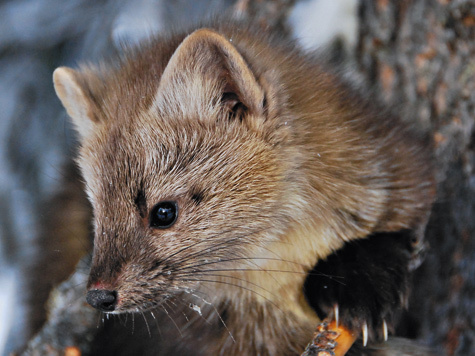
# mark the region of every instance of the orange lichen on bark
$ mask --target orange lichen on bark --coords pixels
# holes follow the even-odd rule
[[[434,98],[434,106],[436,110],[437,115],[441,115],[442,113],[446,111],[447,107],[447,98],[446,100],[447,95],[448,87],[445,83],[443,83],[438,86]]]
[[[383,63],[381,66],[380,75],[382,85],[384,93],[388,96],[392,93],[392,89],[394,84],[395,74],[393,68],[392,68],[388,65]]]
[[[427,80],[423,78],[419,78],[416,85],[417,89],[417,92],[420,94],[425,95],[427,94],[428,84]]]
[[[472,27],[475,26],[475,15],[471,15],[464,17],[462,20],[463,24],[468,27]]]
[[[64,351],[64,356],[81,356],[81,352],[79,348],[75,346],[69,346],[71,347],[66,347]]]
[[[433,48],[427,48],[426,50],[418,54],[415,58],[415,63],[418,69],[422,68],[426,63],[429,60],[433,58],[437,55],[437,51]]]
[[[302,356],[344,356],[355,342],[357,335],[343,326],[337,325],[336,321],[327,322],[325,321],[318,325],[311,343],[307,347]]]
[[[447,141],[447,139],[444,135],[439,132],[435,132],[437,133],[434,133],[434,142],[436,147],[437,147],[441,144]]]
[[[380,11],[382,10],[386,10],[389,4],[389,1],[387,0],[378,0],[377,3],[377,5]]]
[[[342,326],[341,325],[337,326],[335,320],[329,324],[329,329],[335,331],[337,334],[335,340],[337,343],[334,353],[335,353],[335,356],[341,356],[345,355],[354,343],[356,339],[356,335],[348,329]]]

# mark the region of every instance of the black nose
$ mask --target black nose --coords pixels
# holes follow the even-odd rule
[[[88,291],[86,296],[86,300],[89,304],[95,308],[105,312],[108,311],[114,311],[117,303],[117,292],[115,291],[97,289]]]

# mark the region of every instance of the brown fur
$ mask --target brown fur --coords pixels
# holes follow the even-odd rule
[[[302,288],[306,275],[316,264],[349,241],[362,238],[374,233],[414,229],[424,224],[434,195],[434,189],[428,152],[421,140],[394,116],[372,105],[311,56],[301,53],[290,44],[277,41],[236,26],[216,25],[213,30],[202,29],[192,33],[156,39],[125,56],[118,65],[98,68],[83,68],[81,72],[60,67],[54,77],[57,92],[80,132],[82,144],[78,160],[94,210],[95,244],[89,287],[116,290],[118,295],[117,313],[150,308],[181,294],[201,293],[218,308],[226,305],[227,327],[216,342],[202,346],[207,354],[280,355],[301,352],[319,318],[304,299]],[[153,205],[164,200],[178,201],[179,218],[171,228],[162,230],[148,228],[148,214]],[[137,209],[136,198],[143,193],[146,214]]]

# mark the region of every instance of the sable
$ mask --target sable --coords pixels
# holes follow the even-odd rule
[[[358,335],[363,328],[363,341],[387,337],[387,324],[406,298],[410,266],[414,265],[423,251],[423,231],[435,193],[429,144],[415,131],[389,111],[359,93],[312,54],[304,54],[289,41],[256,31],[252,26],[228,21],[156,38],[127,53],[114,64],[80,69],[58,68],[53,75],[56,91],[77,129],[81,143],[78,161],[86,183],[86,190],[94,209],[95,243],[88,288],[88,303],[103,311],[117,313],[154,309],[171,300],[191,300],[199,311],[183,337],[194,342],[196,354],[257,355],[287,355],[301,353],[312,336],[312,329],[324,318],[338,315],[338,323]],[[198,337],[205,327],[209,337]]]

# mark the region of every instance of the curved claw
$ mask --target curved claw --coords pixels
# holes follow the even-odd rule
[[[366,347],[368,342],[368,327],[366,322],[365,322],[362,327],[362,338],[363,346]]]
[[[333,308],[334,310],[334,319],[337,329],[339,325],[339,308],[338,304],[335,304]]]
[[[384,341],[387,341],[388,339],[388,327],[386,321],[387,320],[383,320],[383,333]]]

